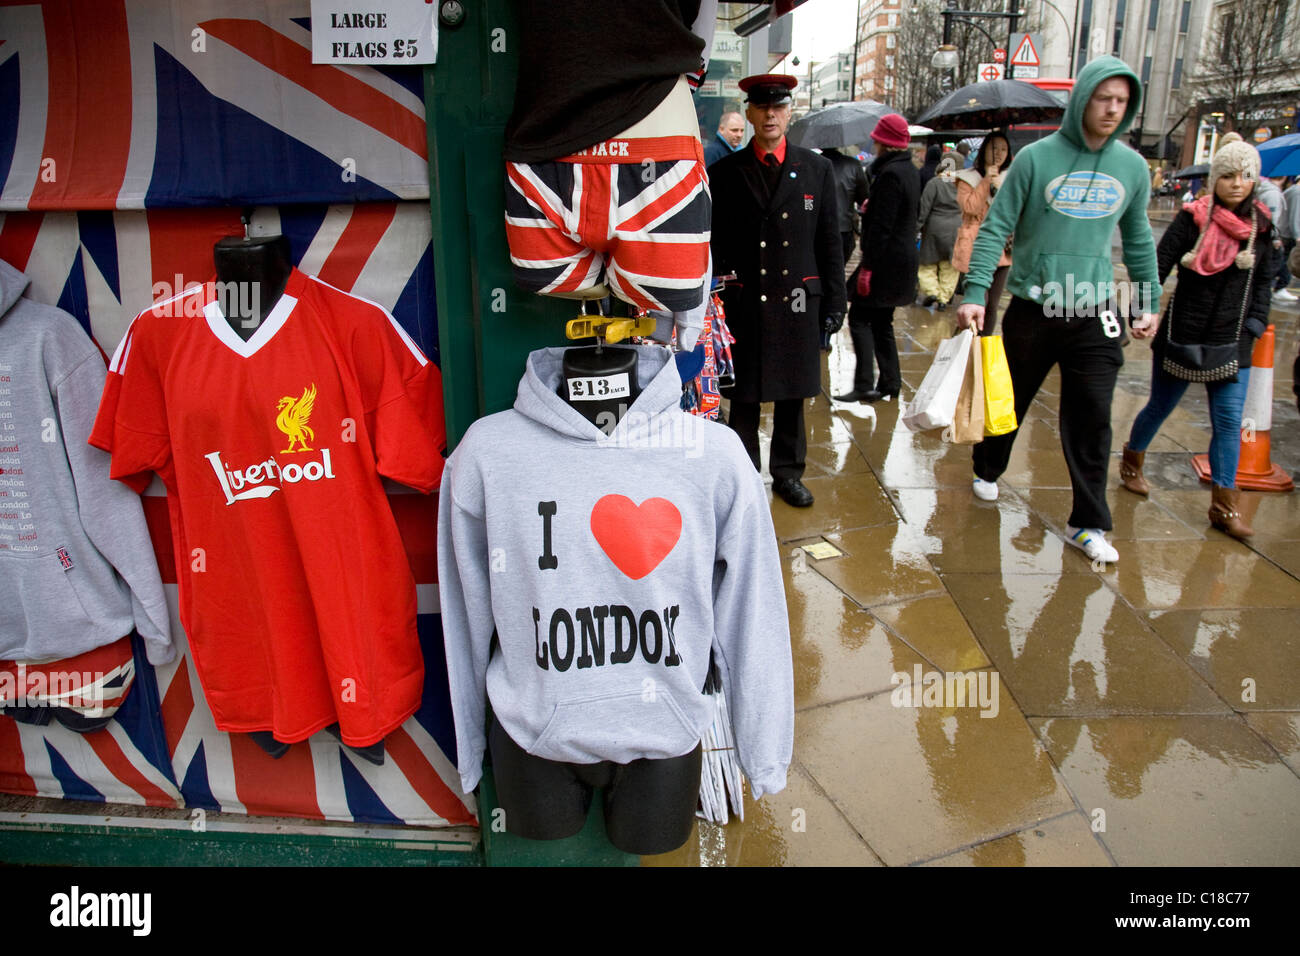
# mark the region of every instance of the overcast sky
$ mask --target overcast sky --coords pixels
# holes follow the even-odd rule
[[[797,55],[801,62],[801,68],[795,68],[795,72],[806,72],[809,56],[818,63],[840,51],[851,47],[858,0],[808,0],[793,11],[793,33],[792,52],[782,65],[781,69],[787,69],[793,56]]]

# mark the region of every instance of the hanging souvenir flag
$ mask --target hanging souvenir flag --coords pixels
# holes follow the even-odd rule
[[[136,635],[92,652],[98,667],[122,675],[130,668],[135,677],[128,693],[112,702],[118,706],[110,721],[100,729],[82,732],[53,717],[45,707],[44,723],[13,718],[0,707],[0,791],[34,796],[175,808],[182,806],[158,715],[159,703],[157,683],[140,638]],[[114,689],[100,690],[107,699]]]

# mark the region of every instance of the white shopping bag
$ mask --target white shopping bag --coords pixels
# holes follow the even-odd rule
[[[964,329],[939,345],[935,359],[903,415],[903,422],[912,432],[946,427],[952,424],[974,336],[970,329]]]

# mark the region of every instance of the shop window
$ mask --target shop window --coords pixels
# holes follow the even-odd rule
[[[1272,56],[1277,57],[1281,55],[1285,32],[1286,19],[1290,0],[1285,0],[1278,6],[1272,37]]]
[[[1220,52],[1221,57],[1226,60],[1230,59],[1230,55],[1232,39],[1235,27],[1235,11],[1231,10],[1222,13],[1222,42]]]
[[[1121,56],[1121,46],[1126,14],[1126,0],[1117,0],[1113,45],[1113,55],[1117,56]]]

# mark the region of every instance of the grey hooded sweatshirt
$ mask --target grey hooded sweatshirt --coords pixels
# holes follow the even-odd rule
[[[537,757],[570,764],[669,758],[690,752],[701,740],[715,714],[712,698],[702,693],[712,648],[722,674],[742,765],[755,797],[784,789],[793,740],[793,681],[787,612],[779,558],[766,492],[737,437],[728,427],[680,412],[681,381],[674,362],[662,348],[639,347],[638,378],[644,389],[608,437],[558,396],[564,348],[532,352],[513,408],[475,422],[447,463],[440,502],[438,556],[441,607],[462,786],[469,793],[481,778],[487,701],[509,737]]]
[[[109,455],[87,444],[107,373],[103,356],[74,318],[61,310],[21,298],[30,280],[6,262],[0,261],[0,659],[44,662],[72,657],[116,641],[136,629],[145,642],[150,663],[163,664],[174,658],[167,603],[139,496],[109,477]]]

